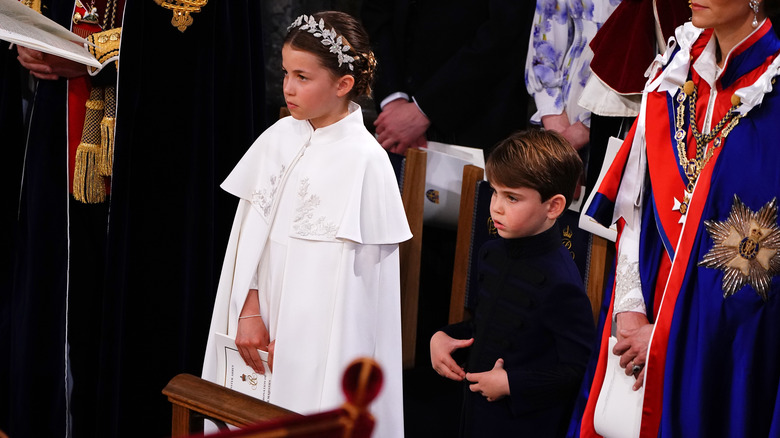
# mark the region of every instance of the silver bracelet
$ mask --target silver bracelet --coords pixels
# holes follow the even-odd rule
[[[238,320],[244,319],[257,317],[261,317],[261,315],[260,314],[257,314],[253,315],[239,316]]]

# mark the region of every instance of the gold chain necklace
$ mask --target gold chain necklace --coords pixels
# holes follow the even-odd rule
[[[692,81],[687,81],[681,89],[676,98],[678,105],[675,117],[675,137],[679,162],[685,173],[688,183],[686,187],[683,199],[678,208],[681,215],[685,216],[695,184],[702,170],[713,156],[715,149],[721,146],[728,135],[739,122],[743,115],[735,110],[741,103],[737,96],[732,97],[732,106],[721,120],[705,135],[700,132],[696,124],[696,110],[697,88]],[[695,158],[688,159],[686,138],[688,132],[684,129],[685,109],[685,100],[688,100],[690,128],[696,143],[696,149]],[[706,147],[710,142],[714,143],[711,148]]]

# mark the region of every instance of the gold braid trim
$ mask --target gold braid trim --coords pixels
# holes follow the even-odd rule
[[[85,121],[81,141],[76,150],[73,189],[73,196],[78,201],[86,203],[99,203],[105,201],[106,197],[105,183],[98,171],[101,160],[101,156],[100,121],[104,114],[104,104],[103,99],[104,91],[103,87],[93,87],[90,92],[90,96],[86,103]]]
[[[114,29],[93,33],[87,37],[87,41],[91,43],[88,47],[89,52],[102,64],[112,60],[116,61],[118,66],[119,52],[121,36],[121,27]],[[90,72],[94,74],[98,69],[89,65]]]

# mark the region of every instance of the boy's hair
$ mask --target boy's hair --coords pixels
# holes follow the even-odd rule
[[[334,31],[337,35],[331,39],[335,41],[341,38],[341,49],[348,47],[347,51],[342,51],[343,55],[353,58],[351,62],[342,62],[343,58],[331,50],[332,45],[328,36],[324,36],[318,26],[314,32],[310,31],[305,18],[301,21],[296,20],[289,28],[283,44],[288,44],[295,49],[309,52],[318,57],[322,66],[328,69],[337,77],[351,75],[355,78],[355,83],[348,96],[353,99],[362,95],[370,96],[376,68],[377,61],[371,49],[368,35],[364,27],[353,17],[349,14],[337,11],[323,11],[312,15],[317,24],[322,20],[324,29],[328,31]],[[328,40],[324,45],[323,40]]]
[[[566,198],[566,208],[570,205],[583,168],[582,160],[570,144],[559,134],[553,131],[538,129],[517,132],[497,144],[488,157],[486,164],[486,172],[489,181],[511,188],[521,187],[534,189],[540,193],[543,203],[559,193]]]

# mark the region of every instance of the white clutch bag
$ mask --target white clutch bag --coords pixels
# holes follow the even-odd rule
[[[594,415],[594,430],[605,438],[635,438],[639,436],[644,393],[644,386],[637,391],[633,391],[632,387],[636,380],[633,376],[627,376],[619,363],[620,357],[611,353],[617,341],[617,337],[611,336],[609,340],[607,366],[604,381],[596,405]]]

